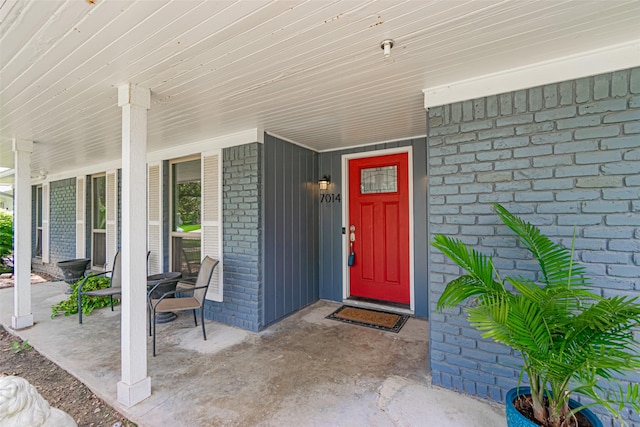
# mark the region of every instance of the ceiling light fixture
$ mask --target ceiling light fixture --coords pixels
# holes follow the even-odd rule
[[[384,52],[384,57],[386,58],[390,57],[391,53],[391,49],[394,45],[394,41],[390,39],[386,39],[381,42],[380,47]]]

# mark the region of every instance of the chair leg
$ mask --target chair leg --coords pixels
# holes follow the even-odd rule
[[[78,293],[78,310],[79,320],[79,324],[82,324],[82,294]]]
[[[153,320],[153,340],[152,338],[153,343],[152,345],[153,351],[153,355],[155,358],[156,354],[156,319],[155,310],[154,308],[152,316]]]
[[[193,311],[194,321],[196,327],[198,326],[196,312],[195,308],[194,310],[191,311]]]
[[[111,311],[114,311],[113,304],[113,296],[111,295],[109,296],[110,300]]]
[[[204,313],[203,306],[200,310],[203,335],[205,341],[207,340],[206,335],[205,325],[204,320]]]

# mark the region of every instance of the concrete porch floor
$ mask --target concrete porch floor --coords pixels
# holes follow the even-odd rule
[[[32,286],[32,308],[36,325],[16,332],[10,329],[13,299],[13,288],[0,290],[0,322],[8,330],[26,340],[41,353],[81,380],[99,396],[140,426],[388,426],[505,426],[504,408],[451,391],[431,386],[428,363],[428,325],[426,321],[411,318],[398,334],[385,332],[325,319],[340,304],[324,301],[316,303],[256,334],[207,320],[207,342],[202,339],[201,328],[194,327],[192,314],[182,313],[175,322],[158,326],[157,356],[152,358],[149,338],[148,372],[152,383],[152,396],[129,409],[116,402],[116,384],[120,379],[120,307],[111,312],[108,308],[98,310],[86,317],[83,325],[78,324],[77,316],[50,318],[51,305],[65,298],[64,292],[67,286],[64,282],[49,282]]]

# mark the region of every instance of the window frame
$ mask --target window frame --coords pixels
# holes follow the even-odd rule
[[[175,223],[176,216],[175,211],[175,205],[176,201],[175,196],[175,172],[174,167],[176,164],[188,162],[196,160],[200,162],[200,168],[199,181],[202,186],[202,159],[200,154],[171,159],[169,162],[169,247],[169,263],[171,270],[175,270],[174,264],[176,261],[174,256],[175,252],[174,239],[179,238],[189,240],[198,240],[200,243],[200,254],[202,254],[202,192],[200,202],[200,228],[197,233],[192,232],[176,231],[177,226]],[[196,273],[189,267],[191,274]],[[200,258],[197,262],[199,269]]]
[[[104,270],[106,265],[109,261],[107,251],[107,233],[106,222],[107,215],[106,211],[107,207],[106,205],[107,193],[107,182],[106,172],[104,173],[98,173],[90,176],[90,189],[91,200],[90,204],[91,244],[90,248],[91,250],[91,269]],[[101,177],[104,181],[103,189],[104,191],[105,212],[104,217],[104,228],[95,228],[95,222],[96,217],[95,213],[96,203],[95,180],[100,179]],[[95,234],[100,234],[104,235],[105,249],[104,247],[105,259],[103,264],[97,264],[94,262],[96,257],[95,250]]]
[[[36,194],[35,219],[36,241],[35,252],[35,258],[42,259],[43,243],[43,185],[41,184],[36,186]]]

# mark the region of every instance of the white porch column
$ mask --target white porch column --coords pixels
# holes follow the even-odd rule
[[[33,150],[33,141],[13,139],[13,144],[15,173],[14,178],[14,215],[13,219],[14,229],[14,313],[12,317],[12,329],[19,329],[26,328],[33,325],[33,315],[31,309],[31,298],[30,283],[32,238],[31,221],[32,216],[31,209],[31,187],[30,182],[31,154]]]
[[[118,104],[122,109],[122,189],[121,260],[122,272],[121,353],[122,380],[117,384],[117,395],[118,401],[128,406],[133,406],[151,395],[151,382],[147,374],[146,254],[146,220],[147,216],[146,195],[147,111],[150,107],[150,90],[130,84],[118,87]]]

